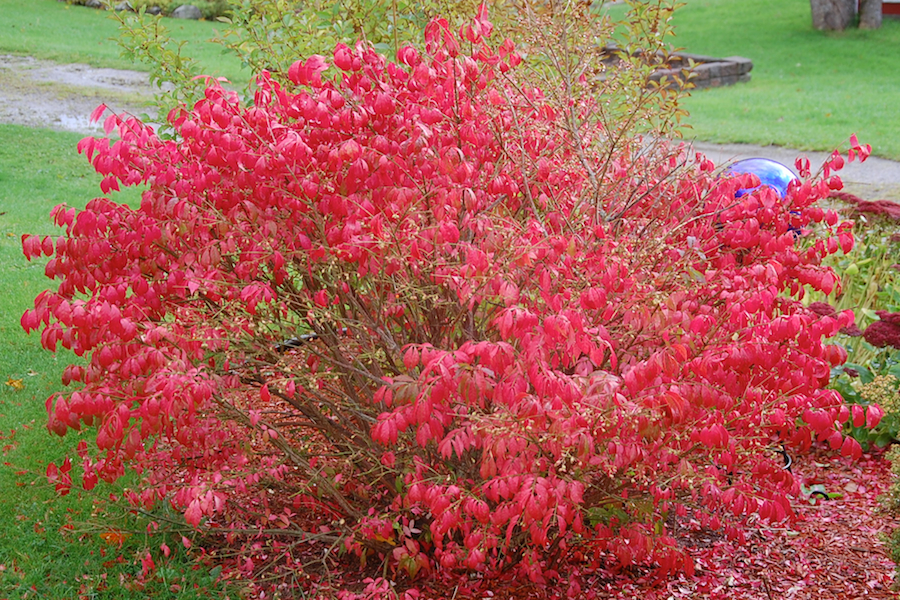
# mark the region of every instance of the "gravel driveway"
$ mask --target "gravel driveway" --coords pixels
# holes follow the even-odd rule
[[[90,124],[89,115],[99,104],[105,103],[116,112],[128,112],[138,115],[148,113],[146,102],[154,96],[147,73],[104,68],[97,68],[82,64],[59,64],[30,57],[0,55],[0,122],[84,133],[88,134],[102,132],[101,124]]]

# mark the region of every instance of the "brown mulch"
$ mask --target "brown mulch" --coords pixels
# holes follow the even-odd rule
[[[865,213],[874,216],[882,216],[896,221],[900,221],[900,205],[896,202],[888,200],[879,200],[869,201],[847,192],[833,191],[828,197],[836,199],[852,204],[856,213]]]
[[[610,585],[610,593],[600,596],[605,599],[677,600],[681,599],[814,600],[898,599],[900,595],[895,588],[896,566],[890,557],[889,536],[900,524],[900,518],[886,510],[879,497],[886,492],[891,478],[890,465],[881,454],[868,454],[855,463],[820,449],[795,459],[793,470],[807,488],[823,490],[833,498],[798,499],[794,507],[800,519],[791,526],[773,527],[759,522],[751,531],[746,545],[740,546],[721,541],[695,554],[698,571],[694,578],[681,577],[661,586],[617,582]]]

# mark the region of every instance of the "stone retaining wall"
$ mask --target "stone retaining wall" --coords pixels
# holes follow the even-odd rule
[[[678,86],[684,84],[686,72],[692,74],[688,78],[695,88],[720,87],[750,80],[750,75],[753,65],[750,59],[738,56],[719,58],[683,53],[677,53],[672,56],[671,68],[657,71],[651,76],[652,80],[659,81],[665,76],[669,82],[678,82]],[[694,63],[691,68],[690,61]]]

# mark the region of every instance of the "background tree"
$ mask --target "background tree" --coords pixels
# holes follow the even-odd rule
[[[829,30],[842,31],[851,25],[856,14],[856,0],[810,0],[813,26],[819,30]]]
[[[810,0],[813,26],[819,30],[827,30],[842,31],[852,25],[857,13],[857,0]],[[882,26],[882,0],[858,0],[859,20],[858,26],[863,29],[876,29]]]
[[[881,27],[882,21],[882,14],[883,4],[882,0],[859,0],[859,27],[865,29],[876,29]]]

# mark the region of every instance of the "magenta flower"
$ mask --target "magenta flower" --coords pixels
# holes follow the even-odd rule
[[[895,348],[900,349],[900,313],[889,313],[886,311],[877,311],[880,320],[873,323],[867,328],[864,334],[865,340],[874,346],[883,348],[889,346]]]

